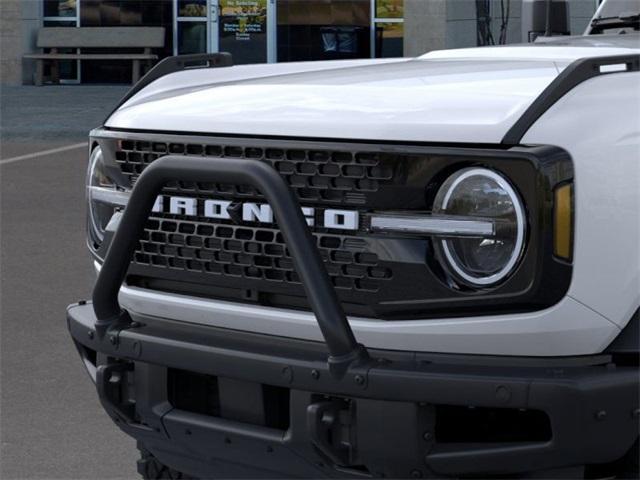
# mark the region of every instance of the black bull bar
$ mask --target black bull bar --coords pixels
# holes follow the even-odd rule
[[[170,181],[216,182],[249,185],[259,190],[270,205],[290,253],[311,307],[314,313],[328,350],[328,366],[331,373],[340,379],[351,365],[360,365],[368,360],[368,353],[364,346],[357,343],[328,275],[315,242],[303,215],[298,201],[282,177],[270,166],[255,160],[246,159],[204,158],[170,155],[158,159],[146,168],[137,181],[108,250],[93,291],[93,306],[96,317],[96,332],[101,339],[109,330],[117,330],[131,323],[130,315],[119,306],[118,294],[156,198],[165,184]]]

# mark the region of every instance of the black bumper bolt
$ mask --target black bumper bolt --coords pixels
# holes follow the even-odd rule
[[[291,384],[293,377],[293,373],[290,367],[287,366],[282,368],[281,373],[281,374],[285,381],[286,381]]]

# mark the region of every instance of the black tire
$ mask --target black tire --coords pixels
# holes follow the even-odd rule
[[[142,457],[137,462],[137,469],[139,474],[146,480],[170,479],[171,480],[195,480],[194,477],[187,475],[161,463],[157,458],[142,446],[138,446]]]

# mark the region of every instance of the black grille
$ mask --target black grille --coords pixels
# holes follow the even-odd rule
[[[187,220],[174,215],[165,214],[149,219],[134,260],[139,264],[196,272],[274,282],[300,283],[298,276],[294,270],[293,263],[280,232],[276,229],[254,228]],[[315,234],[316,241],[328,272],[335,287],[343,289],[354,289],[365,292],[377,292],[382,281],[388,280],[393,276],[390,269],[379,265],[377,254],[365,251],[363,242],[343,236]]]
[[[222,277],[265,281],[271,284],[300,284],[299,279],[281,234],[276,228],[258,228],[234,225],[231,221],[209,219],[204,217],[193,218],[165,213],[154,213],[148,222],[133,261],[139,265]],[[118,142],[115,152],[115,160],[122,172],[133,185],[146,166],[161,156],[169,154],[258,159],[271,164],[285,179],[303,204],[342,205],[360,205],[366,203],[367,194],[378,192],[381,184],[389,183],[394,173],[392,166],[382,164],[378,153],[311,149],[270,148],[216,144],[194,144],[124,140]],[[365,293],[379,292],[381,283],[391,279],[393,270],[380,264],[378,255],[367,250],[365,242],[350,235],[315,234],[316,241],[333,285],[339,289]],[[214,183],[176,181],[167,184],[164,189],[165,194],[204,198],[223,198],[241,200],[262,198],[260,193],[250,186]]]
[[[115,155],[123,174],[128,177],[133,185],[146,166],[161,155],[172,154],[259,159],[268,162],[282,175],[301,200],[329,203],[365,204],[365,193],[379,191],[381,183],[389,183],[394,173],[392,167],[381,164],[379,155],[375,153],[368,153],[303,149],[292,149],[152,142],[140,141],[122,141]],[[205,183],[175,182],[168,185],[169,189],[201,193],[222,197],[260,197],[259,193],[249,186]]]

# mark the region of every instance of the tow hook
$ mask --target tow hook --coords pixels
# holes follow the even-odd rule
[[[354,423],[355,415],[353,403],[343,399],[332,398],[310,404],[307,408],[307,424],[311,440],[317,449],[335,465],[346,467],[352,465],[355,455]]]
[[[127,379],[127,374],[133,370],[133,363],[114,362],[98,366],[96,372],[96,385],[98,392],[99,398],[105,409],[109,412],[116,423],[122,422],[131,427],[145,430],[152,431],[153,429],[142,424],[135,419],[135,403],[123,399],[123,392]]]

